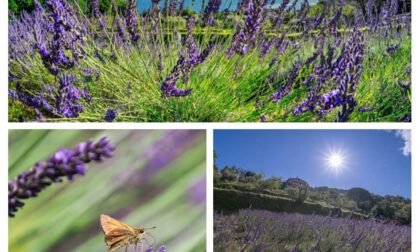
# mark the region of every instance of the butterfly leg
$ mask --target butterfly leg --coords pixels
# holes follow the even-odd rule
[[[125,251],[126,252],[127,252],[128,246],[127,244]]]

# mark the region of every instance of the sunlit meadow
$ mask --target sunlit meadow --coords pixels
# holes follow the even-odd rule
[[[164,2],[152,1],[149,8],[139,14],[137,1],[130,0],[125,4],[112,4],[107,8],[99,8],[101,0],[88,1],[81,7],[77,1],[47,0],[44,5],[36,2],[32,13],[23,12],[18,16],[10,15],[9,24],[9,121],[136,121],[149,122],[172,121],[209,122],[224,121],[270,122],[359,121],[363,122],[384,121],[411,121],[411,12],[405,1],[389,0],[380,2],[368,0],[364,9],[350,1],[326,1],[316,4],[305,1],[242,0],[233,8],[223,10],[221,0],[203,1],[201,11],[186,9],[182,1],[170,0]]]

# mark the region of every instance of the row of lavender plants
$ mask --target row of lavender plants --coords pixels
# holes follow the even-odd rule
[[[227,37],[217,34],[231,11],[221,9],[221,0],[210,0],[199,15],[183,16],[183,1],[172,0],[161,10],[159,1],[152,0],[152,8],[139,15],[137,1],[129,0],[124,10],[119,9],[115,3],[107,13],[102,13],[99,8],[99,0],[91,0],[91,13],[84,14],[77,4],[63,0],[47,0],[44,6],[35,0],[36,7],[32,13],[23,12],[19,17],[11,16],[9,24],[9,95],[11,108],[23,105],[25,113],[18,114],[18,120],[64,120],[69,118],[112,121],[120,116],[122,120],[249,120],[238,116],[229,119],[228,115],[239,107],[247,107],[263,121],[267,121],[273,111],[272,103],[288,109],[280,113],[297,117],[309,114],[317,120],[322,120],[329,114],[333,114],[334,121],[349,121],[355,109],[360,113],[372,111],[376,107],[359,103],[356,95],[372,41],[385,42],[383,54],[390,57],[396,53],[404,39],[410,36],[410,15],[400,15],[400,9],[404,9],[397,0],[388,0],[379,8],[373,0],[369,0],[364,11],[357,10],[352,21],[343,12],[345,4],[342,0],[325,2],[322,9],[309,16],[312,7],[307,0],[298,5],[298,1],[283,0],[280,5],[274,5],[275,1],[261,0],[241,0],[234,14],[240,17]],[[397,80],[405,96],[410,89],[409,76]],[[226,114],[223,118],[204,115],[205,108],[212,109],[222,102],[224,107],[214,110],[215,114]],[[197,118],[187,115],[192,106],[203,116]],[[172,19],[185,21],[185,28],[177,23],[170,23]],[[404,70],[410,75],[410,67]],[[293,95],[299,89],[299,96]],[[290,16],[296,21],[290,22]]]
[[[389,223],[382,223],[371,220],[359,220],[347,218],[338,218],[327,216],[308,215],[285,213],[275,213],[267,211],[245,209],[236,214],[226,215],[215,213],[214,218],[214,251],[288,251],[292,252],[307,251],[401,251],[411,251],[411,227]]]

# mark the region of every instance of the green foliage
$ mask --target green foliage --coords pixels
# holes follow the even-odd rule
[[[164,19],[164,26],[175,27],[186,27],[186,19],[182,17],[178,16],[169,16]]]
[[[343,8],[342,13],[342,15],[346,17],[348,21],[349,20],[353,20],[355,15],[356,10],[353,6],[349,5],[347,5]]]
[[[402,224],[411,224],[411,200],[398,196],[381,196],[372,194],[368,191],[362,188],[354,188],[347,190],[324,187],[314,187],[304,188],[297,186],[289,186],[279,177],[273,177],[265,179],[261,174],[259,175],[254,172],[238,168],[234,166],[230,167],[226,166],[220,173],[215,171],[215,174],[221,174],[214,178],[214,184],[215,188],[231,190],[238,192],[249,193],[246,195],[257,195],[270,198],[279,197],[295,203],[294,207],[299,208],[298,206],[303,204],[307,207],[314,204],[318,204],[332,211],[353,212],[365,216],[369,216],[380,219],[397,221]],[[241,209],[237,207],[248,208],[250,203],[244,199],[244,202],[237,203],[239,205],[224,206],[224,203],[220,202],[220,209],[231,211]],[[270,205],[274,204],[270,201],[268,208],[258,200],[258,206],[257,208],[280,211],[281,205],[279,209]],[[253,203],[253,207],[257,206]]]
[[[34,0],[9,0],[8,5],[9,11],[14,14],[18,14],[22,11],[26,11],[31,12],[34,8]],[[43,2],[45,1],[41,1],[39,2]]]
[[[348,198],[352,199],[353,200],[357,203],[357,207],[365,211],[371,211],[369,210],[373,207],[374,201],[374,200],[371,194],[366,190],[362,188],[351,188],[347,193]]]
[[[398,221],[403,224],[411,224],[411,201],[402,197],[398,196],[392,196],[378,197],[378,196],[374,198],[376,203],[372,210],[372,215],[378,218],[385,219],[393,219]]]
[[[301,204],[297,204],[294,200],[289,198],[256,193],[239,191],[234,189],[230,189],[214,188],[214,207],[215,211],[226,213],[230,213],[235,212],[241,209],[251,208],[252,209],[263,209],[275,212],[295,212],[305,214],[312,214],[330,216],[330,215],[340,217],[351,216],[355,218],[365,218],[365,216],[360,214],[343,211],[337,208],[329,207],[318,203],[308,202]]]
[[[187,17],[192,16],[197,16],[199,14],[196,10],[188,8],[187,8],[183,10],[181,16],[185,17],[183,18]]]
[[[274,177],[273,175],[273,177],[263,180],[259,182],[261,191],[265,190],[269,190],[276,191],[280,190],[280,189],[282,182],[281,177]]]
[[[316,17],[323,13],[324,11],[324,4],[320,3],[317,4],[312,6],[311,7],[309,14],[310,17]]]

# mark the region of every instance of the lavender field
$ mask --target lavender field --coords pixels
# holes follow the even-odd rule
[[[411,121],[411,1],[386,0],[382,1],[337,0],[314,2],[295,0],[243,0],[234,5],[230,1],[212,0],[196,3],[203,8],[189,8],[191,1],[169,0],[165,1],[153,0],[146,9],[134,0],[122,1],[98,0],[85,1],[47,0],[42,4],[35,0],[31,6],[20,11],[10,11],[9,24],[9,121],[142,121],[146,122],[171,121],[207,122],[212,121],[244,121],[253,122],[298,121],[312,122],[317,121],[341,122],[350,121]]]
[[[293,252],[306,251],[411,251],[411,227],[398,225],[390,223],[387,224],[371,220],[354,220],[347,218],[336,218],[328,216],[307,215],[284,213],[275,213],[267,211],[245,209],[231,215],[225,215],[217,213],[214,216],[214,251],[289,251]]]

